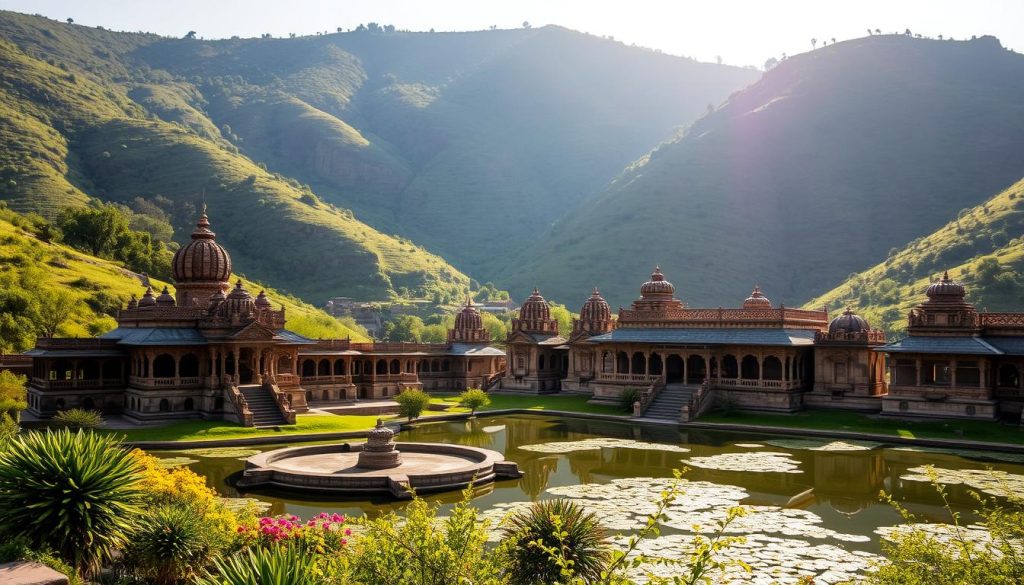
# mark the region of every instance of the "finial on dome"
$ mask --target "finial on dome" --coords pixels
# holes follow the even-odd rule
[[[950,280],[949,275],[948,268],[946,271],[945,269],[942,279],[943,281],[947,282]]]
[[[593,295],[600,295],[599,290],[597,286],[595,286],[593,290]]]
[[[210,224],[205,203],[204,203],[200,214],[196,224],[196,228],[192,234],[192,239],[212,239],[215,237],[215,233],[210,230]]]

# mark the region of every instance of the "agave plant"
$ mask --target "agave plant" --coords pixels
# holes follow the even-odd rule
[[[113,551],[124,544],[140,511],[136,504],[141,495],[138,486],[141,470],[135,458],[114,439],[89,432],[62,430],[30,433],[14,439],[0,455],[0,534],[8,538],[24,536],[37,548],[50,548],[81,573],[94,573]]]
[[[197,585],[309,585],[315,582],[314,568],[315,560],[313,555],[301,554],[300,547],[294,546],[275,546],[268,548],[248,549],[227,557],[214,560],[215,570],[209,576],[196,580]]]
[[[528,511],[512,515],[504,529],[504,539],[511,540],[515,544],[511,548],[508,575],[513,585],[542,585],[564,581],[564,572],[568,572],[574,577],[589,582],[597,580],[610,561],[611,553],[605,541],[607,534],[595,516],[576,503],[565,499],[538,501]]]
[[[73,409],[60,411],[51,419],[51,425],[55,428],[67,428],[71,430],[87,429],[96,429],[102,426],[104,422],[100,412],[93,410],[73,408]]]
[[[147,577],[154,583],[161,585],[173,584],[203,569],[209,562],[216,551],[210,525],[195,510],[181,505],[169,505],[159,507],[145,518],[134,535],[125,555],[137,574]]]

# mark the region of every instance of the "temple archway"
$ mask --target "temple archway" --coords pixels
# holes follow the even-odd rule
[[[684,363],[682,358],[678,354],[673,354],[668,356],[665,362],[666,383],[680,383],[684,381]]]
[[[769,356],[764,359],[763,366],[763,379],[768,380],[782,380],[782,364],[779,358],[775,356]]]
[[[199,377],[199,360],[197,356],[191,352],[181,357],[179,365],[180,377]]]
[[[649,373],[652,375],[661,375],[663,372],[663,367],[662,358],[660,354],[655,353],[651,355],[649,361]]]
[[[687,383],[692,384],[701,384],[707,376],[706,363],[704,358],[699,355],[690,355],[687,359]]]
[[[153,366],[153,378],[173,378],[175,375],[175,362],[174,357],[169,354],[160,354],[154,359]]]
[[[630,363],[628,354],[624,351],[620,351],[617,355],[617,372],[621,374],[630,373],[629,367]]]
[[[376,375],[387,375],[388,369],[387,362],[383,359],[379,359],[376,363]]]
[[[329,360],[325,359],[321,359],[318,364],[317,372],[317,376],[331,376],[331,365]]]
[[[754,380],[759,379],[760,375],[760,366],[756,357],[752,355],[747,355],[743,357],[741,364],[741,379]]]
[[[399,360],[395,359],[391,359],[389,366],[389,373],[393,375],[400,374],[401,372],[401,366]]]
[[[333,371],[334,375],[345,375],[346,373],[345,360],[339,359],[334,362]]]
[[[635,374],[644,374],[646,371],[647,360],[645,355],[641,352],[634,352],[631,362],[631,372]]]
[[[302,362],[301,376],[306,377],[311,377],[315,376],[316,370],[316,363],[311,359],[307,359]]]

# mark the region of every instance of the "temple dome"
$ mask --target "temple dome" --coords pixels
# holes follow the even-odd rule
[[[245,288],[240,278],[231,293],[227,295],[225,303],[227,310],[232,313],[250,313],[254,311],[256,307],[255,302],[251,294]]]
[[[141,298],[138,303],[139,308],[155,306],[156,304],[156,300],[153,294],[152,286],[147,286],[147,289],[145,293]]]
[[[641,286],[641,294],[643,297],[656,296],[670,296],[674,294],[675,289],[671,282],[666,280],[659,267],[656,267],[649,280]]]
[[[770,301],[762,292],[758,286],[755,286],[749,297],[744,301],[743,308],[751,309],[764,308],[771,308],[772,306]]]
[[[257,296],[254,303],[257,309],[264,310],[272,308],[272,305],[268,297],[266,296],[265,291],[261,291]]]
[[[467,298],[467,302],[463,309],[455,317],[454,329],[458,331],[483,329],[482,317],[479,311],[474,307],[471,299]]]
[[[535,287],[532,293],[521,306],[520,310],[519,319],[523,321],[546,321],[551,319],[550,314],[550,308],[544,298]]]
[[[163,306],[175,306],[175,301],[174,297],[170,294],[167,285],[163,289],[161,294],[157,297],[155,301],[156,305]]]
[[[832,319],[829,325],[829,334],[852,333],[858,333],[870,330],[869,323],[863,318],[856,314],[848,307],[842,314]]]
[[[609,306],[596,287],[590,297],[583,305],[580,311],[580,320],[593,322],[602,321],[607,321],[611,319],[611,311]]]
[[[940,298],[941,299],[951,299],[960,300],[964,299],[966,292],[964,285],[957,281],[952,280],[949,276],[948,271],[945,271],[941,279],[929,285],[926,290],[926,296],[930,299]]]
[[[223,247],[215,242],[215,233],[209,229],[210,223],[204,209],[191,236],[191,242],[177,250],[172,260],[172,267],[173,277],[176,283],[207,282],[227,282],[230,276],[232,268],[230,256]]]

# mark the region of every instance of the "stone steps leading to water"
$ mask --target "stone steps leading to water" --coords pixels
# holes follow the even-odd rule
[[[247,405],[253,416],[254,427],[270,427],[288,424],[280,410],[271,392],[259,385],[246,385],[239,386],[239,390],[245,398]]]

